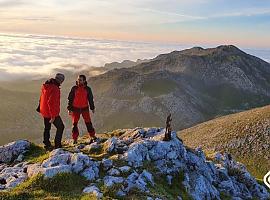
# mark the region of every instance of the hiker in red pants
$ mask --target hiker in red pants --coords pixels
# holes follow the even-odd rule
[[[79,135],[78,124],[80,117],[81,114],[85,122],[87,129],[88,132],[90,136],[90,143],[91,143],[97,139],[95,135],[95,130],[93,127],[90,116],[89,107],[93,114],[95,112],[95,108],[94,104],[92,91],[90,87],[88,86],[87,85],[86,76],[84,75],[79,75],[78,79],[75,86],[73,86],[69,94],[68,99],[68,105],[67,110],[68,108],[69,113],[72,117],[73,128],[72,129],[72,135],[74,143],[75,144],[77,144],[77,140]]]

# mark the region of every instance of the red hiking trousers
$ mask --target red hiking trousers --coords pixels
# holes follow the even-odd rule
[[[77,139],[79,135],[78,124],[80,117],[81,113],[84,120],[85,124],[87,128],[87,130],[90,136],[91,137],[95,136],[95,129],[93,127],[91,120],[89,111],[83,111],[82,113],[78,112],[72,112],[72,121],[73,125],[72,132],[72,137],[74,140],[78,140]]]

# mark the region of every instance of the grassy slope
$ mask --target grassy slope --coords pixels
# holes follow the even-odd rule
[[[78,175],[69,173],[64,173],[62,174],[57,174],[54,178],[50,179],[44,179],[42,175],[38,175],[28,180],[15,188],[9,192],[0,192],[0,199],[10,200],[21,199],[19,200],[42,199],[58,199],[56,200],[63,199],[73,200],[80,199],[96,199],[92,197],[87,197],[86,195],[82,195],[83,188],[87,186],[88,182],[82,177]]]
[[[26,92],[16,91],[12,91],[0,88],[0,99],[1,104],[0,109],[0,124],[1,130],[0,134],[1,136],[1,140],[0,145],[4,144],[8,141],[15,139],[22,138],[29,138],[34,139],[38,137],[35,133],[39,127],[40,123],[39,120],[39,116],[35,110],[38,102],[39,94],[37,93]],[[15,132],[20,133],[20,135],[15,135],[14,136]],[[31,130],[28,128],[31,127]]]
[[[152,80],[145,82],[142,86],[141,90],[148,96],[153,97],[161,95],[167,94],[175,90],[178,86],[174,81],[163,79],[159,80]]]
[[[257,146],[265,143],[269,144],[270,116],[270,106],[263,107],[225,116],[212,120],[203,123],[187,129],[178,132],[178,136],[182,139],[187,146],[193,148],[200,146],[210,154],[217,150],[231,152],[236,159],[244,163],[252,174],[260,179],[269,171],[270,161],[264,157],[269,153],[269,149],[261,149]],[[250,136],[256,138],[250,146],[248,146],[246,141],[242,146],[236,147],[229,147],[223,146],[223,144],[232,142],[236,139],[246,138]]]

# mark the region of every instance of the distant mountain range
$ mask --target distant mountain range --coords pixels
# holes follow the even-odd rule
[[[119,63],[119,62],[106,63],[104,66],[104,68],[109,70],[117,68],[127,68],[132,67],[139,64],[149,61],[148,59],[137,59],[137,61],[135,61],[125,60]]]
[[[93,91],[96,105],[96,112],[92,117],[94,125],[98,133],[122,128],[163,126],[168,113],[172,113],[174,130],[180,130],[219,116],[270,104],[270,64],[256,57],[247,54],[234,46],[220,46],[216,48],[206,49],[196,47],[181,51],[174,51],[170,53],[160,55],[150,60],[125,61],[121,63],[111,63],[101,68],[93,67],[89,70],[82,66],[83,71],[78,67],[74,72],[61,70],[66,74],[66,80],[61,87],[61,99],[62,103],[61,114],[66,125],[65,137],[70,137],[71,131],[71,120],[66,111],[68,91],[75,83],[76,77],[80,72],[89,76],[88,82]],[[46,80],[1,82],[0,87],[0,126],[1,144],[20,138],[37,139],[41,138],[43,129],[42,121],[35,110],[40,94],[40,86]],[[84,124],[80,123],[81,134],[86,130]]]
[[[266,105],[270,103],[270,64],[254,56],[247,54],[234,46],[228,45],[215,48],[205,49],[197,47],[181,51],[174,51],[170,53],[160,55],[153,59],[134,66],[129,68],[113,69],[101,75],[89,78],[89,82],[93,89],[98,111],[95,117],[95,121],[100,130],[112,130],[116,128],[124,128],[140,126],[160,126],[164,124],[165,118],[169,112],[173,114],[173,128],[177,130],[189,127],[193,125],[219,116],[237,112],[260,106]]]

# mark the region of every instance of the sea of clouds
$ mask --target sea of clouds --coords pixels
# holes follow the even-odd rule
[[[115,62],[121,62],[124,60],[150,59],[160,54],[170,52],[174,50],[180,50],[191,47],[193,45],[166,44],[141,42],[134,42],[110,40],[92,39],[77,38],[34,35],[0,34],[0,80],[6,80],[23,79],[27,78],[36,79],[48,76],[60,69],[72,71],[77,70],[85,70],[92,66],[100,67],[106,63]],[[270,49],[242,49],[247,52],[270,62]]]

